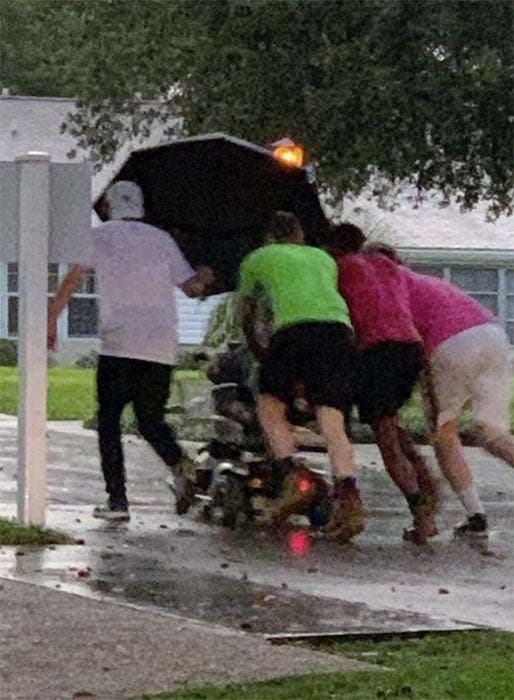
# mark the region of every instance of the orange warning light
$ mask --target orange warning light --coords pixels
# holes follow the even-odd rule
[[[292,144],[290,145],[280,145],[274,148],[274,156],[278,159],[289,165],[296,167],[300,167],[303,165],[304,157],[304,150],[299,146]]]

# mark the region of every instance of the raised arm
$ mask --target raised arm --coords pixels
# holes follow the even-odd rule
[[[89,268],[81,265],[71,265],[68,272],[62,281],[55,295],[49,304],[48,319],[47,344],[49,350],[56,350],[57,334],[57,320],[59,315],[69,302],[72,295],[80,286]]]

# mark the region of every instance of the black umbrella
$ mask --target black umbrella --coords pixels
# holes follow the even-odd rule
[[[327,226],[327,221],[321,209],[315,186],[309,179],[307,169],[285,164],[274,156],[272,151],[243,140],[221,134],[214,134],[180,140],[156,147],[133,151],[112,181],[127,180],[136,182],[142,189],[145,199],[146,221],[171,233],[191,265],[208,264],[215,270],[221,288],[228,290],[235,288],[239,263],[245,254],[262,243],[266,226],[274,211],[283,210],[295,212],[302,225],[310,243],[319,242]],[[95,203],[95,209],[102,220],[106,218],[105,203],[101,195]]]

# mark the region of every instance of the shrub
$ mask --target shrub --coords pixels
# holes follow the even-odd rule
[[[7,339],[0,339],[0,366],[17,366],[17,348],[16,344],[13,340]]]
[[[195,351],[183,352],[179,354],[175,367],[175,372],[183,370],[203,370],[209,360],[209,356],[202,350]]]
[[[229,341],[236,341],[240,339],[241,332],[241,328],[239,320],[239,315],[236,298],[234,294],[228,294],[226,298],[220,305],[216,307],[211,316],[206,334],[204,338],[203,344],[208,347],[215,348],[220,348],[227,345]]]
[[[83,355],[76,360],[75,365],[77,368],[88,369],[92,369],[96,368],[98,359],[98,353],[96,350],[92,350],[88,353]]]

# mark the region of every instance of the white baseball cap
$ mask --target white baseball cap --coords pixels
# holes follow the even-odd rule
[[[118,181],[109,187],[104,195],[109,208],[109,214],[111,219],[121,219],[132,218],[139,219],[143,218],[145,214],[144,207],[144,197],[141,189],[136,183],[129,181]]]

